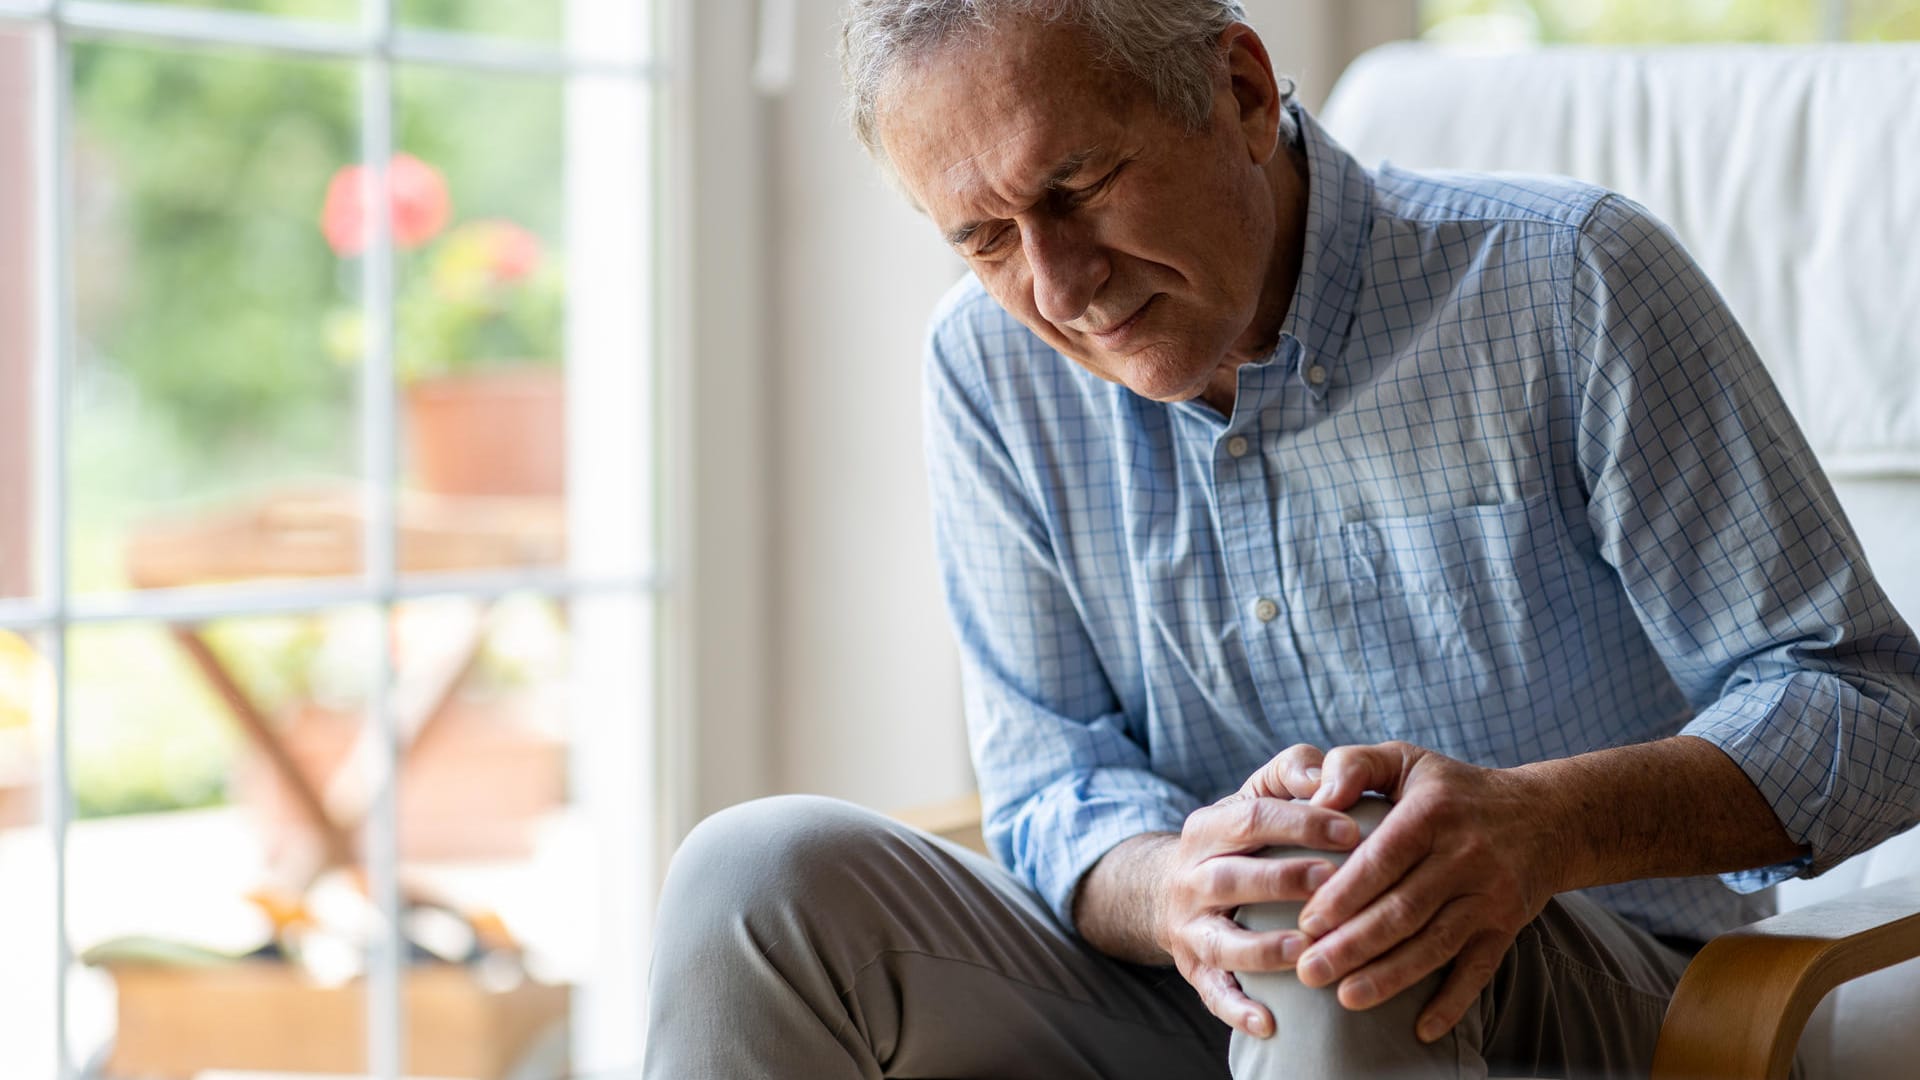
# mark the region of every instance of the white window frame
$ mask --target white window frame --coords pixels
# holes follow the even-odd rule
[[[685,384],[664,358],[682,356],[689,299],[679,287],[689,239],[666,225],[686,183],[683,89],[670,61],[684,54],[688,0],[603,0],[602,14],[623,21],[610,5],[647,9],[645,58],[605,54],[607,35],[571,7],[568,40],[551,46],[398,26],[394,0],[361,0],[359,24],[318,22],[122,0],[0,0],[0,27],[30,30],[34,41],[35,325],[33,474],[37,592],[26,599],[0,599],[0,626],[37,637],[55,684],[44,799],[53,886],[49,980],[55,989],[47,1053],[60,1080],[77,1077],[67,1033],[68,981],[74,957],[66,926],[66,843],[72,803],[68,765],[67,633],[72,627],[133,621],[171,623],[364,606],[387,616],[398,603],[425,596],[497,597],[517,593],[574,599],[588,622],[596,599],[642,604],[652,624],[635,657],[583,656],[580,666],[641,696],[629,725],[590,706],[580,714],[617,743],[573,764],[578,799],[639,822],[610,830],[601,903],[609,964],[623,967],[639,991],[577,1002],[576,1068],[636,1065],[644,1038],[644,977],[653,894],[664,865],[660,853],[689,826],[693,799],[681,765],[693,756],[687,725],[687,600],[659,566],[693,546],[678,515],[655,521],[656,508],[676,506],[676,473],[660,467],[690,435],[674,418]],[[76,598],[68,588],[70,373],[73,355],[72,208],[68,154],[72,131],[71,42],[106,40],[223,47],[350,60],[361,74],[361,159],[379,168],[393,155],[394,67],[405,65],[566,78],[568,128],[612,116],[634,121],[635,145],[625,158],[568,142],[568,195],[576,195],[586,161],[633,182],[620,225],[636,249],[627,254],[652,318],[623,336],[616,321],[593,321],[575,283],[569,302],[569,448],[591,439],[599,461],[612,445],[655,490],[641,493],[639,514],[598,515],[588,454],[570,453],[569,523],[578,542],[564,571],[400,576],[394,510],[398,483],[393,358],[393,247],[387,215],[371,214],[362,303],[369,332],[359,387],[361,459],[367,472],[366,564],[358,580],[168,589]],[[364,856],[383,927],[368,959],[368,1074],[388,1080],[402,1075],[403,1044],[395,776],[398,746],[385,641],[372,648],[368,714],[383,752]],[[585,347],[643,357],[645,369],[607,385],[581,390],[578,359]],[[622,546],[652,553],[652,564],[635,574]],[[576,225],[569,209],[569,252],[595,235]],[[630,91],[595,96],[594,83]]]

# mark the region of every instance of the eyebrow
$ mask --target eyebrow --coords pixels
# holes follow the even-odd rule
[[[1052,192],[1060,190],[1094,159],[1101,152],[1096,147],[1075,153],[1064,160],[1049,174],[1042,186],[1042,192]],[[987,221],[971,221],[947,233],[946,240],[950,245],[961,246],[985,225]]]

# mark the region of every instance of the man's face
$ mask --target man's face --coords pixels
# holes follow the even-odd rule
[[[984,41],[949,47],[897,74],[882,101],[879,135],[906,189],[970,265],[995,300],[1058,350],[1097,375],[1153,400],[1193,399],[1270,345],[1280,317],[1273,313],[1276,211],[1268,173],[1272,118],[1247,117],[1234,83],[1220,79],[1210,123],[1197,134],[1156,106],[1151,91],[1137,80],[1096,66],[1087,39],[1074,29],[1017,23],[999,28]]]

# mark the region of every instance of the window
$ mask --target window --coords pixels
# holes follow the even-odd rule
[[[1883,41],[1920,39],[1920,0],[1595,0],[1422,0],[1423,35],[1436,40],[1498,44],[1549,43],[1618,44],[1731,41],[1758,42],[1808,42],[1826,40]]]
[[[661,159],[670,4],[609,0],[0,0],[0,883],[0,1076],[408,1074],[557,1076],[637,1067],[657,835],[655,627],[664,592],[655,541]]]

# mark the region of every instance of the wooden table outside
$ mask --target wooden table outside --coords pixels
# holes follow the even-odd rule
[[[350,578],[363,570],[364,512],[356,489],[335,487],[270,494],[208,514],[147,524],[132,533],[126,552],[128,578],[135,588],[149,589],[268,580]],[[454,498],[405,494],[396,509],[398,570],[403,574],[506,570],[558,566],[565,558],[564,505],[560,499]],[[345,769],[338,782],[323,793],[298,765],[267,716],[208,642],[201,624],[175,624],[169,631],[285,786],[313,830],[322,855],[306,882],[330,869],[355,865],[358,832],[373,794],[364,774]],[[402,766],[430,736],[479,655],[491,606],[481,604],[433,663],[399,674],[395,697]]]
[[[353,1071],[364,1042],[364,991],[360,982],[334,987],[316,985],[288,964],[250,962],[213,968],[128,966],[112,969],[119,993],[117,1037],[104,1066],[106,1076],[190,1076],[200,1069],[235,1069],[298,1072]],[[125,556],[130,583],[140,589],[294,579],[349,579],[363,571],[364,510],[355,488],[320,487],[261,495],[218,511],[144,525],[130,536]],[[562,1065],[569,989],[525,981],[503,988],[485,986],[463,965],[430,965],[406,970],[405,997],[409,1007],[409,1068],[496,1080],[536,1050],[549,1056],[558,1030]],[[447,498],[406,493],[396,508],[400,573],[474,572],[553,567],[565,561],[564,505],[561,499]],[[201,624],[175,624],[170,633],[292,796],[317,838],[319,855],[305,871],[300,891],[330,869],[356,866],[360,833],[376,787],[363,772],[345,767],[324,790],[298,764],[273,723],[208,641]],[[402,772],[448,711],[448,704],[480,654],[493,606],[481,602],[431,662],[398,672],[394,696]]]

